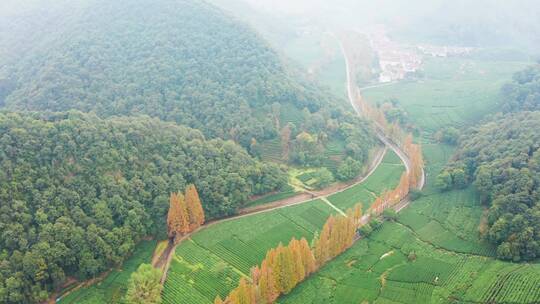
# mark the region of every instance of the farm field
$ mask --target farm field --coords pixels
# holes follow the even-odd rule
[[[124,303],[122,299],[125,294],[130,276],[142,263],[150,263],[157,241],[141,241],[136,247],[133,254],[123,264],[121,269],[116,269],[110,272],[102,282],[78,289],[63,297],[57,302],[63,304],[109,304]]]
[[[324,267],[316,274],[301,284],[288,295],[279,300],[279,304],[297,304],[318,303],[322,304],[391,303],[417,304],[422,303],[538,303],[540,299],[540,265],[536,264],[527,265],[507,263],[484,257],[461,254],[437,248],[417,238],[413,232],[398,223],[385,223],[367,239],[359,241],[348,251]]]
[[[415,232],[419,238],[436,246],[453,251],[488,256],[495,256],[494,248],[481,240],[478,229],[484,210],[480,202],[478,195],[472,186],[462,190],[456,190],[442,193],[435,189],[434,185],[435,177],[452,155],[454,148],[443,144],[423,144],[426,163],[427,184],[422,196],[401,212],[398,221]]]
[[[272,194],[264,196],[258,199],[252,201],[246,204],[246,207],[250,207],[262,205],[279,200],[291,197],[297,194],[298,194],[292,186],[288,185],[284,188],[284,189],[277,193]]]
[[[518,264],[503,262],[490,257],[494,255],[494,249],[480,240],[478,229],[483,209],[473,188],[443,193],[434,190],[433,179],[428,178],[428,183],[421,197],[401,212],[396,222],[386,222],[368,238],[359,241],[349,250],[300,285],[288,295],[279,300],[279,304],[332,303],[339,304],[378,303],[538,303],[540,299],[540,264]],[[435,176],[452,154],[453,147],[436,144],[425,144],[424,149],[428,176]]]
[[[363,96],[371,103],[378,103],[396,97],[409,114],[411,119],[420,130],[428,133],[432,133],[446,126],[461,126],[478,120],[489,113],[497,110],[500,99],[499,92],[502,85],[511,79],[513,73],[525,67],[528,62],[512,62],[506,61],[502,62],[461,58],[432,58],[425,62],[424,69],[425,77],[418,81],[406,81],[379,87],[363,90]]]
[[[236,286],[239,278],[248,274],[251,267],[259,263],[264,257],[268,249],[276,246],[281,242],[287,244],[292,237],[300,238],[305,237],[309,242],[313,237],[314,233],[320,229],[330,214],[336,214],[335,210],[320,200],[315,200],[304,204],[284,208],[260,214],[220,223],[203,230],[178,246],[169,271],[163,294],[163,303],[212,303],[217,293],[208,290],[216,290],[222,296],[227,295],[230,290]],[[404,169],[396,155],[388,153],[381,166],[365,183],[374,185],[391,181],[397,183],[400,175]],[[375,187],[373,191],[383,191],[382,187]],[[343,209],[349,206],[337,206]]]
[[[388,150],[380,165],[370,177],[368,180],[361,184],[357,185],[342,192],[332,195],[328,197],[331,203],[344,210],[352,207],[359,202],[362,202],[364,210],[367,210],[371,204],[375,199],[377,195],[388,189],[393,189],[399,182],[401,175],[405,170],[405,168],[396,154],[392,151]]]
[[[287,243],[293,237],[311,240],[315,231],[321,228],[329,215],[336,211],[318,199],[305,204],[279,209],[272,211],[221,223],[200,231],[191,238],[185,241],[178,246],[169,271],[163,294],[163,303],[212,303],[218,292],[223,297],[227,295],[230,290],[237,286],[238,280],[241,276],[248,275],[251,267],[261,262],[267,250],[281,243]]]

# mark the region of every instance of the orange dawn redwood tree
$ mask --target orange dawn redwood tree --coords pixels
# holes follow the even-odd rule
[[[185,200],[189,217],[189,222],[190,230],[192,231],[201,226],[205,221],[205,216],[199,196],[198,192],[195,185],[191,184],[187,186],[185,193]]]
[[[346,216],[330,216],[319,235],[315,233],[314,248],[312,249],[305,238],[299,240],[292,238],[287,247],[280,243],[277,247],[269,250],[260,266],[251,267],[249,279],[242,278],[237,288],[232,291],[224,301],[216,296],[215,304],[267,304],[274,303],[280,295],[289,293],[292,289],[332,258],[340,254],[352,245],[362,212],[360,203],[353,209],[349,209]]]
[[[185,196],[181,193],[171,193],[170,198],[170,205],[167,217],[167,222],[168,236],[171,238],[175,238],[184,235],[193,231],[199,227],[204,223],[205,219],[204,211],[202,207],[198,193],[194,185],[191,184],[187,187]]]

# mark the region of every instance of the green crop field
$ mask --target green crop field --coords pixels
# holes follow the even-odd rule
[[[260,263],[267,251],[281,242],[286,243],[293,237],[299,238],[304,237],[310,242],[314,233],[320,229],[330,214],[337,212],[319,199],[305,204],[283,208],[267,212],[220,223],[198,232],[193,237],[179,245],[169,271],[163,294],[164,303],[212,303],[217,293],[225,297],[234,286],[233,282],[237,283],[240,276],[248,274],[251,267]],[[380,183],[388,183],[388,187],[394,187],[404,169],[399,159],[393,152],[389,152],[384,158],[380,168],[365,182],[372,187],[375,195],[380,193],[387,186],[376,186]],[[337,206],[345,209],[350,206]],[[211,289],[217,292],[207,292]]]
[[[457,253],[437,248],[417,238],[414,232],[398,223],[386,223],[367,239],[358,241],[351,249],[324,267],[316,274],[301,284],[288,295],[278,301],[282,304],[294,304],[323,303],[327,304],[386,303],[533,303],[540,302],[540,264],[522,265],[503,262],[488,258]],[[414,251],[415,259],[408,258]]]
[[[382,102],[390,98],[397,98],[408,113],[412,121],[423,131],[430,133],[434,132],[445,126],[460,126],[464,124],[477,121],[486,114],[496,110],[500,97],[499,93],[501,85],[510,80],[513,73],[525,67],[528,62],[503,62],[480,60],[475,60],[463,58],[438,58],[427,60],[424,69],[425,77],[418,81],[406,81],[384,86],[364,90],[363,95],[372,103]]]
[[[133,254],[123,264],[121,269],[116,269],[109,273],[104,280],[96,284],[78,289],[61,298],[57,303],[66,304],[106,304],[124,303],[123,298],[127,289],[128,282],[131,275],[142,263],[150,263],[153,252],[156,246],[156,241],[142,241],[137,245]]]
[[[478,228],[483,213],[483,209],[473,188],[443,193],[438,192],[433,185],[433,178],[449,159],[453,151],[453,147],[436,144],[424,144],[424,154],[427,166],[428,182],[422,196],[401,212],[396,222],[386,222],[368,238],[358,241],[353,247],[301,284],[288,295],[278,301],[282,304],[297,304],[318,303],[322,304],[395,303],[540,303],[540,264],[517,264],[499,261],[493,258],[494,248],[481,241]]]
[[[305,204],[285,208],[220,223],[203,230],[178,246],[169,271],[163,294],[164,303],[212,303],[217,293],[224,297],[237,284],[240,276],[248,275],[251,267],[260,263],[264,257],[267,250],[276,246],[280,243],[288,243],[292,237],[300,238],[304,237],[311,241],[314,232],[320,229],[329,215],[336,211],[318,199]]]
[[[330,196],[328,199],[339,208],[346,209],[353,207],[357,202],[362,202],[365,211],[375,199],[377,195],[383,192],[383,191],[393,189],[399,182],[401,176],[405,169],[398,156],[393,151],[388,150],[382,162],[372,175],[364,183],[350,188],[344,191]]]

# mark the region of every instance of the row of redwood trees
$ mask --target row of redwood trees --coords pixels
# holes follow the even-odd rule
[[[289,293],[294,287],[327,262],[343,252],[353,244],[362,213],[360,204],[353,209],[348,210],[347,216],[330,216],[324,225],[320,235],[315,235],[311,248],[305,238],[298,240],[293,238],[286,247],[280,243],[277,247],[269,250],[260,266],[252,267],[250,277],[241,279],[238,286],[223,301],[218,295],[215,300],[215,304],[266,304],[273,303],[280,295]]]
[[[197,190],[195,185],[191,184],[186,187],[185,194],[179,193],[171,193],[170,200],[170,205],[167,218],[168,237],[176,241],[180,237],[193,231],[205,223],[205,216]]]

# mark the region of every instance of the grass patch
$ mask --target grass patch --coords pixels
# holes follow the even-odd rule
[[[363,183],[350,188],[342,192],[330,196],[328,199],[339,208],[346,209],[353,207],[357,202],[362,202],[364,210],[367,210],[371,204],[379,194],[386,190],[393,189],[399,182],[401,175],[405,169],[397,155],[393,151],[389,150],[384,157],[382,162],[368,180]]]

